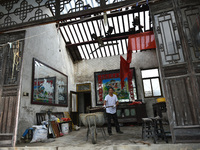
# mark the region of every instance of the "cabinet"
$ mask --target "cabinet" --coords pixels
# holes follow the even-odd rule
[[[146,106],[145,104],[131,105],[125,104],[127,105],[123,104],[125,105],[119,105],[117,109],[118,122],[119,121],[121,123],[131,123],[133,122],[142,123],[142,118],[146,118],[147,116],[146,110]]]
[[[142,122],[142,118],[146,118],[147,116],[146,109],[146,105],[144,104],[132,105],[128,105],[131,103],[127,103],[123,104],[119,104],[118,108],[117,106],[117,110],[118,122],[121,123],[136,123],[134,122],[141,124]],[[94,107],[90,109],[90,113],[101,112],[105,111],[105,109],[101,109],[101,107],[99,110],[99,107]],[[106,121],[107,123],[107,118]]]

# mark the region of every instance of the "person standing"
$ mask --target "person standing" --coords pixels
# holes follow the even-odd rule
[[[116,132],[121,134],[124,132],[120,131],[120,129],[117,117],[116,110],[117,105],[119,104],[117,96],[114,93],[113,95],[114,91],[114,90],[111,86],[109,89],[109,94],[105,97],[104,104],[104,108],[106,108],[107,121],[108,127],[108,133],[111,137],[112,133],[111,119],[113,119],[115,125],[116,131]]]

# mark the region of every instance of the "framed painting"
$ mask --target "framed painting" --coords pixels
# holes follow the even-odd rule
[[[33,59],[33,64],[32,83],[32,91],[31,104],[45,105],[58,106],[67,107],[68,105],[68,76],[59,71],[44,63],[34,58]]]
[[[33,101],[47,103],[53,104],[55,99],[55,87],[56,77],[50,77],[46,78],[35,78],[34,81],[33,97]]]
[[[116,94],[120,103],[125,102],[130,102],[135,99],[137,99],[137,91],[135,73],[135,69],[133,68],[131,68],[128,76],[125,80],[125,85],[123,89],[121,89],[120,70],[113,70],[100,72],[96,72],[94,73],[95,83],[96,104],[97,105],[102,105],[106,95],[108,94],[108,90],[111,86],[114,90],[114,94]]]

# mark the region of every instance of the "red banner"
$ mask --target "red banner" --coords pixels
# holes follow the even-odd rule
[[[153,49],[156,48],[155,37],[153,31],[149,31],[147,32],[141,33],[130,35],[128,39],[128,47],[127,60],[124,60],[124,59],[121,55],[120,60],[120,65],[121,79],[121,83],[122,89],[124,86],[124,80],[127,76],[128,71],[127,67],[129,67],[132,59],[132,51],[143,50],[149,49]]]
[[[153,31],[149,31],[147,32],[141,33],[130,35],[128,39],[128,50],[136,50],[134,51],[141,50],[152,49],[156,48],[155,37]]]

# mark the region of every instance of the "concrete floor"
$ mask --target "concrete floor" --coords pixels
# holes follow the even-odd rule
[[[121,127],[121,130],[125,133],[123,134],[118,134],[115,132],[115,128],[113,126],[113,135],[108,137],[108,134],[105,141],[100,131],[98,131],[97,140],[97,144],[92,144],[91,139],[90,137],[88,141],[86,141],[86,133],[87,129],[83,127],[78,131],[73,131],[66,135],[62,137],[56,138],[55,141],[47,143],[24,143],[18,144],[16,148],[14,149],[13,150],[38,150],[38,149],[43,150],[62,150],[66,149],[71,150],[134,150],[132,149],[139,150],[145,150],[149,149],[154,150],[179,150],[177,149],[184,150],[200,150],[200,144],[171,144],[171,139],[169,139],[169,143],[168,144],[164,141],[160,140],[156,143],[158,144],[153,144],[153,139],[149,139],[145,142],[148,142],[152,144],[150,146],[142,144],[143,143],[135,143],[132,141],[141,141],[141,126],[130,126],[126,127]],[[8,149],[6,149],[0,148],[0,150],[9,150]],[[165,129],[168,128],[166,125]],[[11,150],[13,149],[8,148]],[[106,128],[105,129],[107,132]]]
[[[78,131],[73,131],[66,135],[62,137],[57,138],[56,137],[54,142],[46,143],[22,143],[17,145],[17,147],[32,146],[60,146],[58,147],[72,146],[85,147],[83,146],[92,145],[96,147],[94,148],[102,148],[102,146],[105,147],[111,145],[120,145],[135,144],[134,141],[139,141],[143,140],[141,138],[142,129],[141,126],[129,126],[125,127],[121,127],[121,130],[125,133],[123,134],[117,134],[114,127],[112,128],[113,134],[112,136],[108,136],[106,127],[104,128],[106,132],[107,136],[106,135],[106,140],[104,139],[100,130],[98,128],[97,135],[97,144],[93,145],[91,141],[91,137],[90,136],[88,141],[86,141],[86,133],[87,129],[84,127],[83,127]],[[159,139],[158,144],[165,143],[167,142],[160,140]],[[152,143],[153,143],[153,140],[152,139],[148,139],[147,142]],[[169,139],[169,143],[171,143],[171,139]]]

